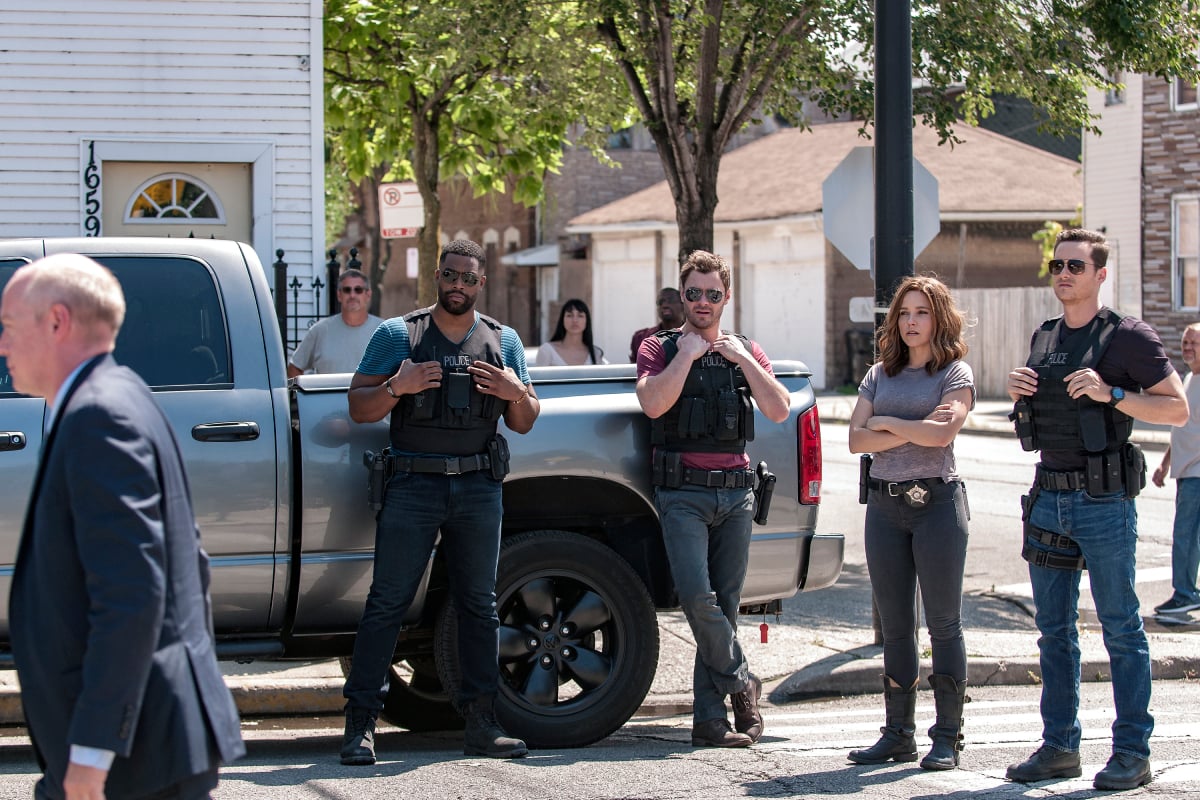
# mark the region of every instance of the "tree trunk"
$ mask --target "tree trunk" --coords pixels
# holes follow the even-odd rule
[[[412,160],[415,180],[422,198],[424,223],[418,237],[418,270],[417,301],[419,309],[430,306],[436,301],[436,286],[435,277],[439,247],[440,215],[440,200],[438,192],[440,160],[439,137],[440,113],[435,109],[428,118],[421,112],[419,102],[414,93],[412,121],[414,137],[414,156]]]
[[[676,197],[676,215],[679,234],[679,261],[681,265],[694,250],[714,251],[714,216],[718,202],[717,189],[717,175],[719,158],[708,152],[695,153],[695,175],[680,174],[683,180],[694,183],[690,191],[684,192],[681,197]]]

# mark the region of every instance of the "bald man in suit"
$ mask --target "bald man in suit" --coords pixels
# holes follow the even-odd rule
[[[111,358],[126,307],[120,285],[108,270],[84,256],[54,255],[18,269],[0,299],[0,348],[18,392],[47,398],[46,434],[14,568],[10,600],[11,637],[29,732],[44,775],[35,788],[35,798],[72,800],[206,798],[217,783],[217,766],[245,754],[236,709],[219,671],[213,646],[207,554],[200,548],[184,466],[174,435],[143,380]]]

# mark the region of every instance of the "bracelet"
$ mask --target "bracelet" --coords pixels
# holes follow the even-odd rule
[[[394,391],[391,385],[391,381],[393,376],[389,376],[385,381],[384,385],[386,391],[388,395],[395,399],[399,399],[399,397]]]
[[[524,402],[529,398],[529,388],[526,386],[520,398],[514,401],[510,401],[510,405],[513,406],[519,405]]]

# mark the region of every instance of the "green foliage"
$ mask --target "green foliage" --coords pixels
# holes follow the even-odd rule
[[[1065,228],[1061,223],[1051,220],[1046,220],[1041,229],[1032,234],[1031,238],[1037,243],[1041,257],[1039,267],[1038,278],[1049,281],[1051,277],[1048,268],[1048,261],[1053,258],[1057,235]],[[1082,207],[1077,207],[1076,214],[1067,223],[1074,227],[1082,224]]]

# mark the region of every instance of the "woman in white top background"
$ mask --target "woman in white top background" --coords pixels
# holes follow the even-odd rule
[[[539,347],[535,366],[557,366],[599,364],[608,364],[602,349],[594,346],[590,313],[585,301],[573,297],[563,304],[555,331],[549,342],[545,342]]]

